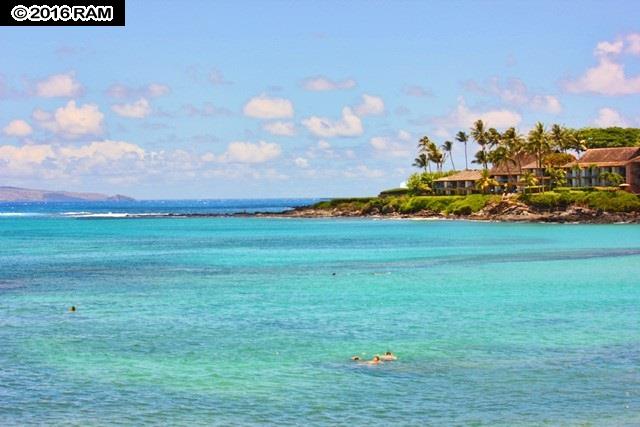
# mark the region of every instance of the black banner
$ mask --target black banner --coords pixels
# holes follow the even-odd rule
[[[56,1],[48,0],[2,0],[0,6],[0,26],[125,26],[125,0],[60,0]]]

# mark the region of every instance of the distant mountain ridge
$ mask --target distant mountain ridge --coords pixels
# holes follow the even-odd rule
[[[7,186],[0,186],[0,202],[61,202],[84,201],[112,201],[116,202],[125,201],[133,201],[133,198],[119,194],[111,196],[99,193],[88,193],[61,191],[55,191],[31,189]]]

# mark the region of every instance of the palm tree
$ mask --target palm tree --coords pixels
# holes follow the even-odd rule
[[[486,151],[485,147],[488,142],[488,135],[484,123],[480,119],[476,121],[471,129],[471,135],[476,142],[481,147],[482,151]]]
[[[476,188],[485,194],[489,192],[492,188],[499,186],[499,183],[493,178],[492,178],[487,169],[482,171],[481,177],[477,180],[476,184]]]
[[[518,170],[522,170],[522,156],[525,152],[525,141],[523,137],[517,131],[514,127],[507,128],[503,134],[502,142],[507,149],[509,157],[514,161],[513,163],[518,166]]]
[[[488,164],[490,160],[488,155],[486,151],[482,150],[479,150],[475,155],[475,159],[471,162],[473,163],[480,164],[482,165],[484,170],[488,170]]]
[[[467,146],[468,139],[468,135],[463,131],[459,131],[456,135],[455,139],[459,142],[460,142],[464,143],[465,159],[465,170],[468,170]]]
[[[425,173],[427,171],[427,167],[428,161],[426,154],[422,153],[421,153],[414,160],[414,164],[413,162],[412,166],[422,169],[423,169]]]
[[[566,184],[566,171],[561,168],[553,168],[551,167],[546,169],[545,173],[549,178],[550,183],[549,184],[550,189]]]
[[[444,153],[438,148],[436,144],[432,143],[429,147],[427,154],[428,159],[433,162],[436,166],[438,171],[441,171],[444,160]]]
[[[418,145],[419,151],[420,153],[424,153],[426,155],[427,161],[427,168],[430,172],[431,170],[430,163],[430,159],[428,155],[430,149],[432,145],[434,145],[432,141],[430,140],[428,136],[423,136],[419,141]]]
[[[534,186],[538,184],[538,180],[535,176],[534,174],[529,171],[526,172],[522,174],[520,182],[523,186],[523,193],[526,194],[526,188]]]
[[[452,154],[453,145],[452,141],[447,140],[443,143],[442,148],[444,151],[446,155],[448,155],[452,165],[452,170],[455,170],[455,167]]]
[[[496,166],[504,165],[507,170],[507,192],[510,186],[511,170],[511,166],[515,166],[516,162],[511,155],[507,145],[503,141],[497,148],[493,150],[488,153],[488,158],[493,165]]]
[[[549,136],[551,147],[557,151],[566,152],[568,148],[568,140],[567,129],[557,124],[553,124],[549,133]]]
[[[535,155],[537,159],[537,168],[542,169],[545,156],[551,151],[551,148],[548,134],[544,126],[541,122],[537,122],[533,129],[529,133],[527,140],[527,146],[528,152]]]

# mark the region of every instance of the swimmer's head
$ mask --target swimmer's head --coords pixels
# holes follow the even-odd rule
[[[352,355],[351,360],[355,361],[359,361],[360,359],[360,357],[358,356],[353,356]]]
[[[76,311],[76,307],[75,306],[71,306],[69,309],[69,311],[74,312]]]
[[[385,353],[385,355],[390,356],[392,355],[392,352],[388,351]]]
[[[377,361],[376,362],[380,361],[380,357],[377,355],[373,357],[373,361]]]

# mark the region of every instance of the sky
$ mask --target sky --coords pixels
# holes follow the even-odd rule
[[[124,194],[142,199],[372,196],[384,189],[398,187],[411,173],[418,140],[424,135],[441,144],[479,119],[499,129],[514,125],[524,134],[538,121],[576,127],[640,126],[640,2],[628,1],[505,1],[268,1],[126,0],[126,27],[0,27],[0,185]],[[457,143],[446,167],[464,168],[464,147]],[[469,144],[469,158],[476,148]]]

